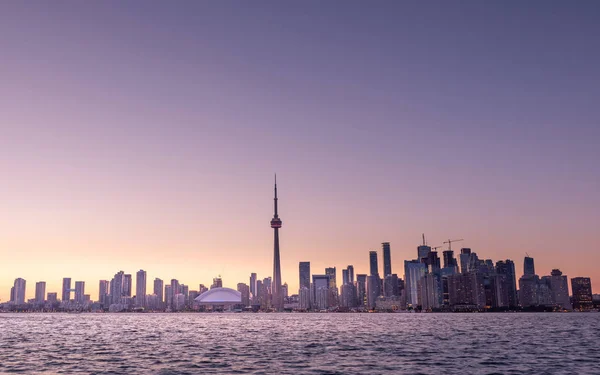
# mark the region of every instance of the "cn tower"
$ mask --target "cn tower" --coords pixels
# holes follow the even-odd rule
[[[282,222],[278,215],[278,208],[277,187],[276,176],[275,174],[274,197],[274,216],[271,222],[271,226],[274,230],[274,259],[273,270],[272,293],[272,305],[275,310],[279,311],[283,309],[283,296],[281,290],[282,285],[281,276],[280,258],[279,237],[279,229],[282,225]]]

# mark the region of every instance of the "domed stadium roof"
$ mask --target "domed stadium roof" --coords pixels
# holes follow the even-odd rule
[[[213,304],[217,305],[226,304],[241,304],[241,293],[235,290],[228,288],[213,288],[203,293],[196,298],[195,301],[201,304]]]

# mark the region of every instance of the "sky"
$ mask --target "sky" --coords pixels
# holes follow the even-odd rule
[[[391,241],[393,272],[403,276],[403,260],[414,259],[423,232],[432,247],[463,237],[452,248],[469,247],[483,259],[514,259],[519,278],[526,253],[535,258],[536,274],[546,275],[556,267],[569,277],[591,276],[594,291],[600,292],[600,163],[600,47],[599,2],[511,1],[325,1],[282,2],[202,1],[55,2],[21,1],[0,3],[0,301],[7,301],[15,277],[27,279],[27,298],[34,298],[36,281],[47,281],[47,292],[60,292],[61,278],[86,281],[86,293],[97,299],[99,279],[110,280],[120,269],[130,274],[146,269],[150,293],[153,278],[178,279],[193,290],[220,274],[228,287],[247,281],[252,271],[262,278],[272,275],[273,235],[269,223],[272,216],[273,174],[278,175],[282,276],[293,294],[298,288],[298,261],[310,261],[312,274],[324,274],[324,267],[335,266],[341,283],[341,270],[351,263],[357,273],[368,273],[368,251],[377,249],[381,268],[381,242]]]

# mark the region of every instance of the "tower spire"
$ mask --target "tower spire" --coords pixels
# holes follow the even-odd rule
[[[274,187],[274,217],[278,217],[278,204],[277,191],[277,187],[276,174],[275,172]]]
[[[274,216],[270,224],[274,231],[274,248],[273,269],[272,292],[272,306],[277,311],[281,311],[283,308],[283,296],[281,288],[282,284],[281,274],[280,259],[279,236],[279,228],[281,228],[282,222],[278,215],[278,205],[277,190],[276,175],[275,173],[274,188]]]

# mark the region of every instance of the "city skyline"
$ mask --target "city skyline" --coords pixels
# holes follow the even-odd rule
[[[86,282],[85,288],[95,295],[99,280],[110,279],[120,268],[133,275],[140,269],[148,271],[148,280],[177,278],[187,284],[206,283],[219,274],[230,287],[254,271],[262,277],[273,274],[273,231],[265,224],[272,215],[272,172],[280,173],[281,212],[286,225],[281,240],[281,280],[296,291],[298,262],[310,260],[313,271],[354,264],[356,274],[370,274],[364,255],[387,241],[392,245],[391,267],[397,271],[413,254],[424,231],[434,247],[449,239],[465,238],[461,245],[492,259],[513,259],[520,270],[525,253],[536,259],[536,273],[548,275],[557,267],[568,276],[590,276],[595,290],[600,290],[598,238],[600,167],[598,109],[600,52],[597,48],[597,5],[538,2],[534,4],[465,2],[460,4],[385,2],[370,8],[351,2],[308,2],[291,6],[263,1],[247,8],[229,2],[139,5],[69,2],[32,6],[21,1],[0,4],[0,33],[3,46],[0,124],[3,142],[0,152],[0,298],[5,302],[16,277],[28,280],[27,298],[33,298],[33,282],[42,281],[61,298],[62,277]]]

